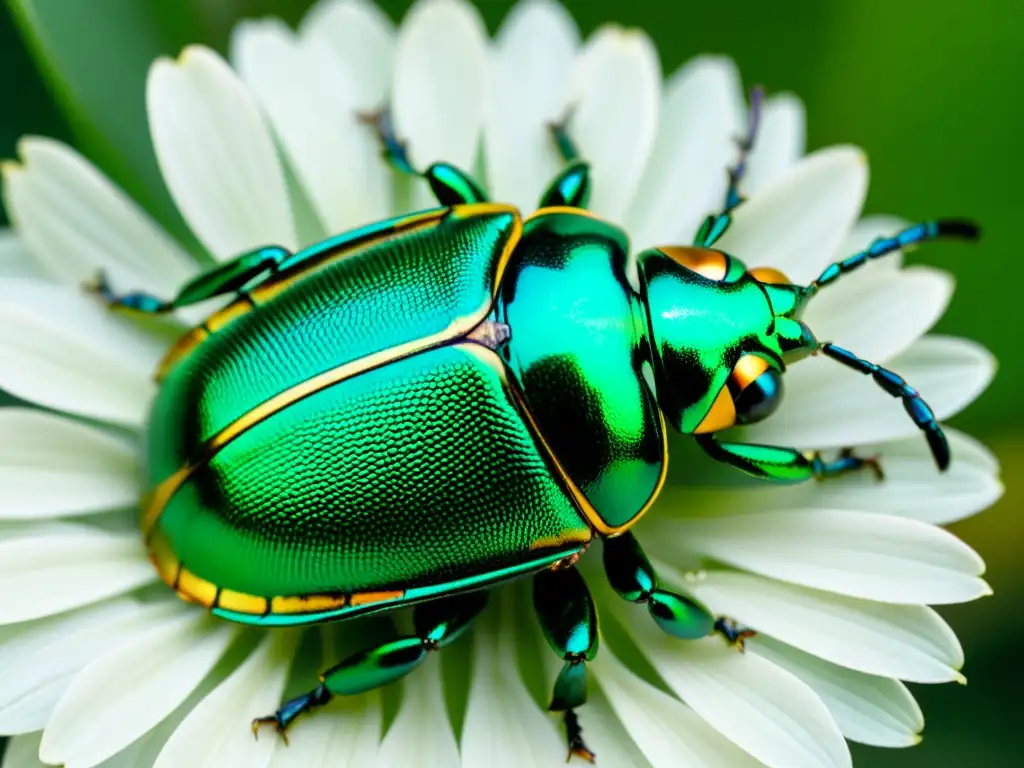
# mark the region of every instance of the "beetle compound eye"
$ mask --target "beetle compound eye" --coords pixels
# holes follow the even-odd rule
[[[743,389],[736,401],[737,419],[738,423],[747,424],[758,422],[766,418],[776,411],[781,401],[783,389],[782,375],[776,369],[768,369]]]
[[[736,421],[741,424],[752,424],[765,419],[777,410],[783,394],[783,382],[781,373],[770,365],[765,359],[755,355],[744,355],[734,368],[728,385],[733,392],[736,408]]]

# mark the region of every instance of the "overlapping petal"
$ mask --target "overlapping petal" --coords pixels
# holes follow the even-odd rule
[[[163,617],[151,619],[144,630],[129,634],[77,675],[46,725],[40,751],[41,760],[74,768],[92,768],[148,732],[172,712],[199,684],[222,655],[237,631],[234,627],[189,610],[184,606],[165,606]]]
[[[0,540],[0,624],[9,624],[52,615],[119,595],[155,580],[156,574],[146,559],[143,546],[137,533],[110,533],[91,526],[52,523],[6,533]]]
[[[193,231],[215,257],[224,261],[256,247],[275,244],[294,249],[298,245],[282,168],[271,137],[255,99],[238,77],[217,54],[205,48],[197,46],[186,48],[177,61],[159,60],[151,67],[147,88],[147,103],[151,132],[162,174],[174,199]]]
[[[114,285],[162,293],[188,278],[196,270],[196,264],[143,210],[74,149],[52,139],[32,137],[22,139],[19,145],[20,163],[8,163],[3,166],[5,206],[17,228],[19,239],[46,275],[53,279],[76,285],[95,278],[98,271],[103,270]]]
[[[660,66],[656,50],[646,34],[638,30],[609,25],[597,30],[581,49],[573,71],[572,98],[573,110],[569,127],[582,156],[591,164],[594,189],[590,207],[595,213],[614,221],[622,219],[636,192],[653,146],[659,122],[660,94]]]
[[[718,561],[775,579],[853,597],[900,604],[942,604],[966,602],[992,592],[980,576],[985,571],[981,557],[951,534],[928,524],[907,518],[842,510],[808,509],[773,511],[667,522],[654,521],[650,527],[651,551],[667,555],[686,548]]]
[[[32,409],[9,407],[0,410],[0,433],[6,436],[0,444],[0,485],[4,490],[0,519],[26,519],[83,514],[132,506],[138,502],[137,472],[135,449],[127,442],[80,423]]]
[[[164,350],[165,343],[105,309],[99,300],[71,287],[29,280],[0,279],[0,387],[18,396],[41,405],[92,418],[131,426],[140,425],[154,392],[151,376]]]
[[[386,99],[384,90],[370,98],[357,72],[346,67],[335,49],[319,36],[296,37],[282,22],[269,20],[243,23],[236,28],[232,42],[232,60],[242,78],[262,104],[325,230],[334,234],[390,216],[392,207],[391,170],[381,161],[372,130],[358,119],[361,112]]]

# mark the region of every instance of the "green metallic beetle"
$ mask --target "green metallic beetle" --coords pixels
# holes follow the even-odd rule
[[[564,713],[569,752],[590,760],[574,710],[586,701],[586,663],[597,653],[597,612],[575,563],[595,537],[602,538],[605,569],[615,591],[626,600],[644,604],[663,631],[686,640],[718,633],[739,646],[752,632],[715,616],[695,601],[664,589],[630,529],[656,499],[667,468],[666,425],[694,437],[711,456],[756,476],[788,482],[827,477],[877,465],[846,450],[833,462],[789,448],[722,442],[717,431],[762,420],[778,406],[787,364],[819,352],[875,379],[925,432],[940,470],[949,465],[948,445],[929,407],[900,376],[817,339],[799,317],[809,298],[841,275],[904,246],[944,235],[975,238],[978,230],[964,221],[942,221],[914,226],[832,266],[808,286],[793,285],[773,269],[752,269],[713,246],[730,224],[745,160],[756,134],[758,94],[721,214],[709,217],[692,247],[665,246],[640,253],[631,281],[626,233],[585,211],[590,177],[562,123],[551,128],[566,166],[525,221],[512,206],[491,203],[470,176],[441,162],[418,174],[382,111],[371,121],[393,166],[427,179],[443,207],[379,222],[294,253],[266,246],[193,279],[171,302],[139,293],[116,296],[102,280],[96,287],[111,305],[148,313],[166,312],[217,296],[234,295],[234,300],[184,336],[162,362],[148,436],[148,493],[142,505],[142,531],[158,574],[180,595],[231,621],[270,627],[329,621],[413,605],[414,632],[348,657],[322,675],[318,686],[255,722],[285,731],[296,716],[337,696],[354,694],[395,681],[461,634],[485,604],[487,587],[532,574],[535,606],[547,638],[563,661],[550,709]]]

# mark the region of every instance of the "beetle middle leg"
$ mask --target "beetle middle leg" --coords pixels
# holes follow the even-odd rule
[[[395,134],[390,110],[385,106],[373,112],[359,114],[357,119],[373,128],[379,142],[384,159],[395,169],[404,174],[424,178],[427,182],[441,206],[449,206],[487,202],[489,198],[483,188],[466,172],[447,162],[435,162],[424,171],[417,170],[409,157],[407,143]]]
[[[556,680],[549,710],[563,713],[570,758],[574,755],[590,762],[594,762],[595,754],[585,745],[575,709],[584,704],[587,698],[586,662],[594,658],[598,648],[597,615],[593,600],[582,577],[574,566],[539,572],[533,580],[533,603],[545,636],[552,649],[563,659],[564,665]]]
[[[553,143],[565,165],[551,182],[538,203],[538,208],[557,207],[586,208],[590,200],[591,192],[590,165],[582,159],[578,147],[568,131],[568,123],[572,115],[572,110],[568,109],[560,120],[549,123],[548,127]]]
[[[650,614],[660,629],[676,638],[687,640],[699,639],[715,633],[722,635],[729,643],[743,649],[745,640],[755,634],[752,630],[738,625],[724,617],[714,617],[703,605],[687,597],[661,588],[653,567],[633,534],[628,532],[603,540],[603,554],[604,566],[609,582],[616,593],[625,600],[636,603],[646,603]]]
[[[421,664],[429,652],[436,651],[458,638],[486,605],[487,595],[483,592],[474,592],[420,604],[413,610],[414,635],[398,638],[353,654],[322,674],[319,685],[306,693],[285,702],[270,716],[253,719],[252,728],[256,736],[263,725],[269,725],[283,736],[290,725],[299,715],[326,704],[336,695],[353,695],[377,688],[400,679]]]
[[[747,169],[750,154],[754,148],[761,120],[763,97],[763,90],[757,87],[751,90],[747,130],[746,134],[737,141],[739,155],[736,164],[727,169],[729,182],[720,213],[708,216],[695,237],[694,245],[710,248],[725,232],[731,223],[731,212],[745,200],[740,191],[741,183]]]
[[[243,254],[201,274],[186,283],[172,299],[165,300],[144,292],[128,292],[120,294],[114,291],[104,274],[100,273],[94,282],[86,286],[88,290],[97,294],[112,308],[122,308],[146,314],[163,314],[217,297],[238,292],[259,278],[272,274],[292,253],[281,246],[266,246]]]

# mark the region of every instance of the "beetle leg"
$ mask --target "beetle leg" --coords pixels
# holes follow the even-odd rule
[[[538,207],[569,207],[585,209],[588,205],[591,193],[590,165],[582,159],[577,146],[568,131],[567,125],[572,115],[572,108],[566,110],[562,118],[548,124],[548,129],[559,154],[566,165],[551,182],[539,201]]]
[[[756,87],[751,90],[748,118],[747,133],[737,141],[739,156],[735,165],[728,169],[729,184],[723,204],[723,213],[729,213],[745,200],[738,189],[747,170],[750,153],[754,148],[761,120],[762,104],[764,95],[761,87]]]
[[[569,207],[585,209],[588,205],[591,193],[590,166],[584,161],[576,159],[569,163],[553,180],[543,195],[538,205],[539,208],[554,207]]]
[[[748,167],[749,156],[755,145],[760,124],[763,90],[755,87],[751,92],[747,131],[746,135],[737,141],[739,155],[736,164],[727,169],[729,182],[721,212],[706,218],[695,237],[694,244],[701,247],[711,247],[728,229],[732,221],[730,213],[746,199],[740,194],[740,185]]]
[[[116,293],[110,285],[104,273],[100,272],[94,282],[87,285],[87,290],[96,294],[111,308],[122,308],[147,314],[161,314],[202,302],[215,297],[237,292],[258,278],[272,273],[292,253],[279,246],[268,246],[245,253],[226,263],[217,266],[199,275],[186,283],[172,300],[164,300],[143,292]]]
[[[371,113],[364,113],[357,116],[360,121],[372,127],[381,146],[382,156],[395,169],[403,174],[425,178],[439,203],[443,206],[488,202],[488,196],[481,186],[467,173],[449,163],[437,162],[431,165],[424,171],[418,171],[409,158],[407,142],[396,137],[389,108],[381,108]]]
[[[586,662],[594,658],[598,648],[597,615],[592,598],[582,577],[575,566],[539,572],[533,580],[533,603],[546,638],[554,651],[563,659],[564,665],[556,680],[549,710],[563,713],[570,759],[574,755],[592,763],[596,755],[585,745],[575,709],[585,703],[587,696]]]
[[[412,616],[416,634],[395,639],[353,654],[322,674],[319,685],[310,691],[283,703],[273,715],[252,720],[253,733],[257,735],[262,725],[271,725],[284,739],[288,727],[299,715],[326,704],[336,695],[353,695],[383,686],[406,675],[423,662],[429,652],[438,650],[452,642],[464,632],[486,604],[487,596],[485,592],[475,592],[420,604],[415,608]]]
[[[836,460],[824,460],[818,452],[805,453],[792,448],[741,443],[721,442],[709,435],[700,435],[696,438],[698,443],[711,457],[756,477],[781,482],[797,483],[813,479],[823,480],[867,469],[873,472],[878,479],[883,479],[882,469],[877,457],[860,457],[855,455],[852,449],[844,449]]]
[[[611,586],[620,597],[634,603],[646,603],[650,614],[660,628],[676,638],[688,640],[699,639],[715,633],[722,635],[731,644],[743,651],[745,640],[755,634],[752,630],[738,625],[723,617],[715,618],[703,605],[692,599],[659,587],[656,573],[633,533],[627,532],[604,540],[603,545],[604,567]]]

